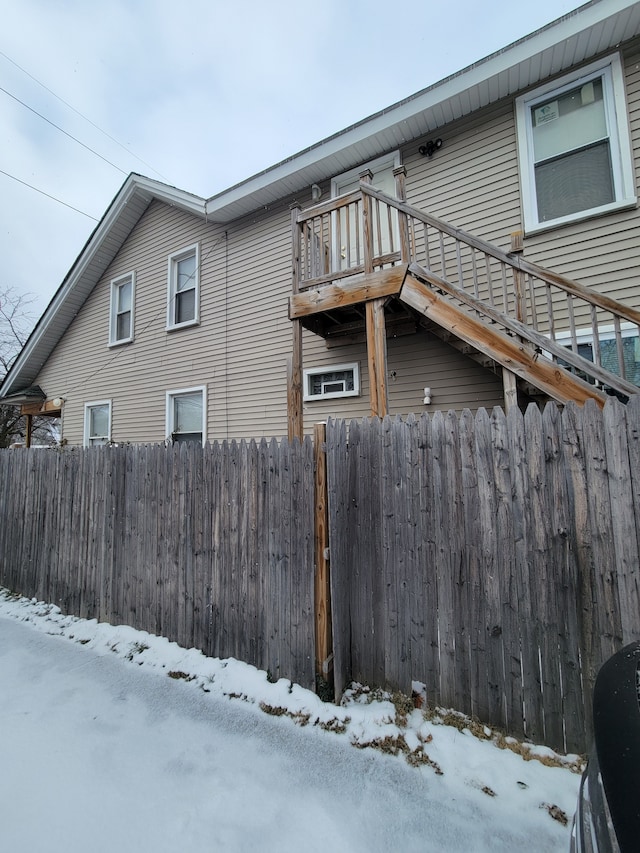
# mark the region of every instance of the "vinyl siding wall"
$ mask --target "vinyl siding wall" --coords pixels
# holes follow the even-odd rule
[[[162,441],[165,437],[166,391],[206,384],[208,396],[207,438],[215,439],[285,435],[286,431],[286,360],[291,348],[291,325],[286,311],[291,282],[290,199],[221,228],[156,201],[152,203],[83,307],[36,380],[50,397],[64,396],[63,435],[71,445],[82,443],[85,401],[112,399],[112,440],[133,442]],[[411,143],[400,152],[407,171],[407,193],[409,202],[508,250],[511,233],[522,228],[514,103],[510,98],[425,136],[443,139],[443,147],[430,159],[417,153],[422,141]],[[501,378],[462,355],[423,330],[417,334],[388,340],[389,398],[392,414],[503,405]],[[635,208],[525,238],[525,256],[640,308],[639,272],[640,218]],[[348,362],[360,363],[362,396],[304,403],[305,430],[329,416],[356,417],[369,415],[369,387],[365,344],[328,348],[320,337],[304,332],[304,368]],[[167,256],[196,242],[200,245],[200,326],[166,332]],[[133,270],[136,274],[135,342],[108,348],[110,280]],[[640,171],[640,48],[637,43],[624,52],[636,172]],[[432,387],[433,405],[423,406],[423,387]],[[301,194],[296,201],[305,207],[312,201]]]

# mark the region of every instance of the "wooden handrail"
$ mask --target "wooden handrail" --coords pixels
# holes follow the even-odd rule
[[[494,245],[463,230],[450,225],[444,221],[413,206],[392,197],[362,182],[359,186],[363,192],[406,214],[447,234],[456,240],[464,243],[520,271],[530,274],[571,294],[614,314],[618,314],[622,319],[640,326],[640,312],[633,309],[616,300],[598,293],[573,280],[526,260],[519,254],[514,255],[503,251]]]

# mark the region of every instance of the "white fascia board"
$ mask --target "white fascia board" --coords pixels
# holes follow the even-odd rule
[[[489,81],[509,72],[555,46],[609,19],[613,19],[621,13],[640,5],[636,0],[594,0],[556,21],[422,91],[332,136],[272,167],[208,199],[206,205],[207,215],[215,220],[217,213],[255,193],[265,190],[286,179],[335,155],[436,107],[484,85],[486,92],[491,91]]]

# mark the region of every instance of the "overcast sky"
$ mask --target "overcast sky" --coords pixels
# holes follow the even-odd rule
[[[534,3],[467,0],[423,0],[401,5],[380,0],[323,0],[317,4],[293,0],[121,0],[0,0],[0,247],[3,259],[0,287],[35,295],[34,320],[45,308],[127,175],[134,170],[206,198],[476,61],[581,5],[577,0],[538,0]],[[79,213],[20,183],[18,179],[80,211]]]

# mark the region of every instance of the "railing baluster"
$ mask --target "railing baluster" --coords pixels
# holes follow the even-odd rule
[[[474,247],[471,248],[472,271],[474,290],[474,296],[479,299],[479,290],[478,275],[476,257],[476,251]]]
[[[601,352],[599,330],[596,306],[592,305],[590,307],[592,338],[592,350],[594,363],[601,366]]]
[[[430,253],[429,244],[429,234],[428,225],[423,222],[424,243],[425,249],[425,263],[427,269],[431,269]]]
[[[373,254],[376,256],[380,256],[382,253],[382,245],[381,224],[380,203],[378,199],[375,199],[375,206],[376,232],[377,242],[376,249]]]
[[[362,203],[360,199],[355,202],[355,214],[357,223],[356,232],[356,265],[359,265],[362,261],[362,249],[360,235],[360,224],[362,221],[362,217],[361,213]]]
[[[535,288],[532,274],[527,275],[531,316],[531,324],[534,329],[538,331],[537,311],[535,293]]]
[[[577,353],[578,349],[576,332],[573,299],[574,298],[572,294],[568,294],[567,303],[569,322],[571,347],[573,351]]]
[[[555,326],[555,320],[551,287],[547,282],[545,289],[546,293],[547,309],[549,328],[549,335],[552,341],[556,341]]]
[[[444,235],[442,231],[439,231],[440,258],[441,264],[441,275],[443,279],[447,279],[446,268],[445,252],[444,243]]]
[[[487,281],[488,296],[490,304],[493,308],[494,304],[493,291],[493,285],[491,268],[490,261],[490,256],[485,253],[485,265]]]
[[[387,225],[389,236],[389,252],[395,252],[394,236],[393,232],[392,209],[389,205],[386,205],[387,219]]]
[[[508,303],[507,279],[506,274],[506,265],[503,261],[501,264],[502,292],[503,294],[503,312],[508,315],[509,314]]]
[[[459,240],[456,240],[455,247],[456,245],[457,274],[458,272],[458,285],[460,288],[464,288],[464,284],[462,264],[461,251],[461,245]]]
[[[625,370],[624,355],[623,338],[622,340],[620,318],[616,315],[614,315],[614,322],[616,345],[618,357],[619,373],[622,379],[626,379]]]
[[[345,210],[345,242],[346,264],[347,268],[351,266],[351,213],[352,207],[350,204]]]

